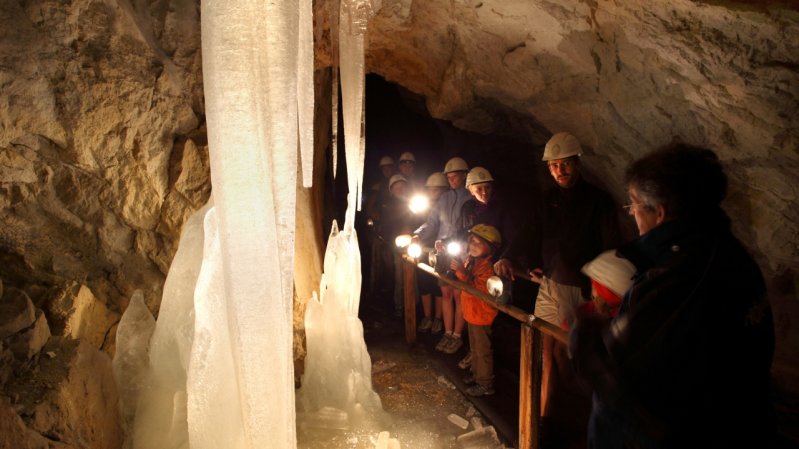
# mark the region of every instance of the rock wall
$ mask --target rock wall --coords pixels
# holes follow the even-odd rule
[[[40,1],[3,1],[0,10],[0,208],[0,275],[7,283],[50,285],[76,280],[85,283],[112,311],[121,312],[134,288],[142,288],[152,309],[156,311],[163,279],[175,250],[174,246],[182,223],[190,212],[205,203],[210,191],[204,135],[198,1],[140,2],[84,0],[70,2]]]
[[[569,130],[587,147],[584,165],[613,191],[619,201],[626,201],[621,180],[625,168],[633,159],[675,139],[716,149],[730,177],[730,194],[725,206],[735,222],[735,231],[755,255],[768,278],[777,325],[777,372],[793,390],[799,389],[799,335],[799,101],[799,8],[796,2],[651,1],[561,0],[536,1],[510,0],[383,0],[383,6],[370,26],[367,62],[370,71],[426,97],[428,110],[434,117],[449,120],[462,129],[511,136],[530,143],[529,154],[519,154],[520,158],[540,158],[543,143],[554,132]]]

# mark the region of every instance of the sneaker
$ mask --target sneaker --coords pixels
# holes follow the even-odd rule
[[[465,385],[469,385],[476,384],[476,379],[474,374],[470,373],[466,376],[462,379],[462,380]]]
[[[448,334],[445,334],[439,342],[435,348],[437,351],[444,352],[445,348],[449,345],[449,343],[452,338],[452,336]]]
[[[450,336],[450,343],[444,347],[442,351],[447,354],[453,354],[459,350],[463,345],[463,341],[461,337]]]
[[[433,322],[431,328],[431,333],[435,334],[441,332],[443,329],[443,325],[442,320],[437,318]]]
[[[458,365],[458,368],[465,370],[471,367],[472,363],[472,354],[470,350],[465,357],[459,361]]]
[[[466,394],[473,397],[493,395],[495,391],[492,385],[486,386],[477,384],[470,387],[465,390]]]
[[[418,328],[417,327],[418,332],[427,333],[425,332],[431,331],[430,330],[432,326],[432,320],[428,317],[424,317],[420,324]]]

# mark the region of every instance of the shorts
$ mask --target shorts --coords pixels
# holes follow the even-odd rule
[[[577,306],[583,302],[581,287],[559,284],[547,277],[543,277],[538,293],[535,304],[534,315],[538,318],[542,319],[559,327],[564,323],[570,327],[573,323]]]

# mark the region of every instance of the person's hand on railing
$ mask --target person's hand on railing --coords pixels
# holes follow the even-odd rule
[[[543,282],[543,270],[540,268],[535,268],[537,269],[530,270],[529,269],[528,274],[533,282],[540,284]]]
[[[502,277],[508,278],[512,280],[515,280],[514,270],[512,262],[508,258],[504,258],[497,261],[494,265],[494,272],[498,275]]]
[[[462,275],[466,271],[464,265],[465,264],[456,258],[453,258],[450,263],[450,269],[452,272],[459,273]]]

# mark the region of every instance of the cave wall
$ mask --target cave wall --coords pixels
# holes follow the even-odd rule
[[[621,181],[625,167],[636,158],[675,139],[716,149],[730,178],[730,192],[724,206],[734,220],[734,230],[758,260],[766,275],[777,325],[777,350],[775,371],[786,388],[799,390],[799,258],[799,23],[798,2],[617,1],[383,0],[383,6],[370,25],[367,55],[368,70],[426,97],[427,108],[433,117],[452,121],[459,128],[478,132],[502,134],[530,143],[529,150],[537,159],[549,134],[563,130],[574,133],[585,146],[584,167],[609,188],[620,202],[627,202]]]
[[[736,232],[755,255],[767,276],[778,332],[777,372],[784,384],[799,388],[799,237],[799,209],[796,198],[799,173],[799,15],[795,2],[535,0],[383,0],[368,34],[367,69],[424,97],[430,115],[468,131],[498,134],[529,143],[529,152],[519,157],[537,158],[549,134],[563,130],[574,132],[586,146],[585,167],[623,200],[621,178],[625,165],[642,154],[676,138],[716,149],[725,163],[732,184],[726,207],[736,224]],[[113,353],[113,328],[134,289],[144,289],[147,305],[156,313],[161,290],[184,220],[210,196],[202,87],[198,0],[12,0],[0,2],[0,286],[29,296],[29,316],[45,316],[54,338],[39,338],[33,360],[50,351],[70,378],[83,379],[82,370],[63,368],[88,358],[105,371],[107,363],[98,349]],[[297,267],[312,267],[297,276],[295,297],[303,300],[318,283],[323,238],[321,181],[316,189],[299,195]],[[318,118],[316,180],[323,179],[328,121],[323,101],[330,101],[325,68],[330,66],[328,0],[315,1]],[[79,416],[66,414],[70,419],[34,428],[37,440],[82,420]],[[0,385],[13,376],[6,368],[9,352],[0,347]],[[69,397],[69,393],[42,388],[42,395]],[[1,400],[0,414],[17,415]],[[301,302],[295,320],[301,320]]]

